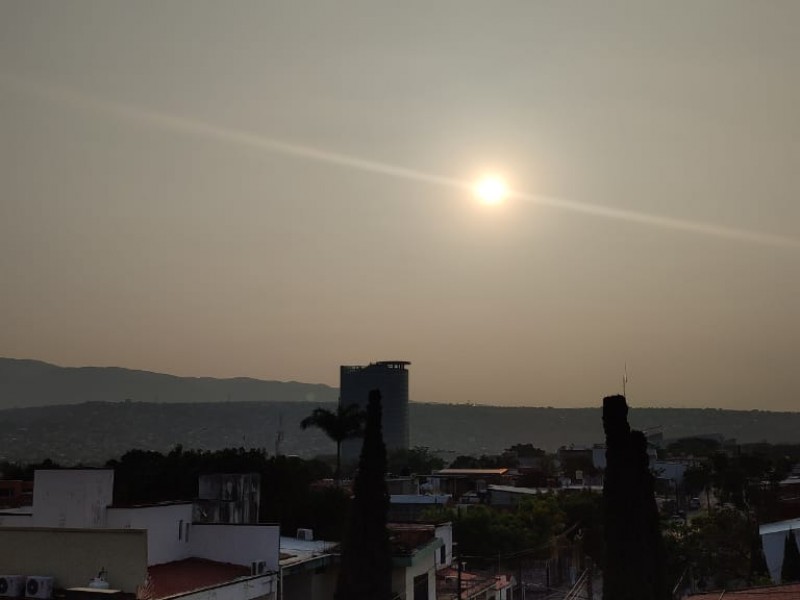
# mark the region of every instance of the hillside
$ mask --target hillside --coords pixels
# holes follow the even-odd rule
[[[63,464],[73,464],[78,462],[99,463],[133,448],[167,450],[179,443],[188,448],[215,449],[232,446],[263,447],[272,453],[280,421],[285,434],[281,452],[307,457],[334,453],[334,445],[317,430],[301,431],[299,423],[319,402],[270,402],[177,403],[99,402],[0,411],[0,460],[33,461],[49,457]],[[552,451],[561,445],[602,442],[601,409],[516,408],[412,403],[410,408],[411,444],[431,447],[448,460],[459,454],[497,454],[510,445],[526,441]],[[739,441],[799,442],[800,414],[702,409],[662,409],[633,407],[629,417],[635,428],[662,427],[666,438],[708,433],[719,433]]]
[[[234,401],[300,401],[323,402],[335,401],[339,395],[337,389],[326,385],[291,382],[267,381],[249,378],[218,379],[207,377],[185,377],[113,367],[62,367],[39,361],[7,358],[0,358],[0,409],[98,402],[119,402],[127,400],[143,402],[178,403],[192,402],[196,403]]]

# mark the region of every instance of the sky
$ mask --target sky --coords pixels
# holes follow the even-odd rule
[[[570,407],[598,405],[604,395],[620,392],[626,367],[631,405],[795,410],[800,389],[800,58],[800,2],[785,1],[412,1],[400,2],[22,1],[0,1],[0,356],[39,359],[67,366],[110,365],[187,375],[238,376],[338,384],[338,365],[408,359],[412,401]],[[480,204],[469,189],[485,173],[502,175],[513,193],[498,207]]]

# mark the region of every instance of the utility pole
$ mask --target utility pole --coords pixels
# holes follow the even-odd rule
[[[457,599],[462,600],[462,566],[461,557],[459,552],[457,557]],[[454,552],[455,550],[455,543],[454,545]]]

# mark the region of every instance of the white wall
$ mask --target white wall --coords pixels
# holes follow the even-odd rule
[[[441,549],[436,549],[436,568],[437,570],[451,565],[453,558],[453,538],[452,523],[449,522],[436,525],[435,532],[435,536],[443,541],[445,550],[445,561],[441,562]]]
[[[193,532],[192,519],[192,503],[177,503],[131,508],[108,508],[108,527],[122,529],[142,529],[147,530],[148,565],[154,565],[191,557]],[[187,526],[189,530],[188,541],[186,534]]]
[[[114,471],[109,469],[68,469],[64,470],[37,470],[34,475],[33,526],[40,527],[100,528],[106,527],[106,508],[113,502],[113,493]]]
[[[190,543],[192,556],[217,561],[249,566],[252,562],[265,561],[269,570],[277,572],[279,565],[279,544],[280,534],[278,525],[245,525],[199,524],[192,525]]]
[[[434,557],[429,553],[422,560],[416,561],[412,566],[404,567],[394,567],[392,575],[392,591],[400,596],[404,600],[413,600],[414,596],[414,578],[425,573],[428,573],[428,596],[431,600],[436,598],[436,571],[434,565]]]
[[[785,541],[789,530],[780,530],[767,533],[761,533],[762,545],[768,569],[773,583],[777,584],[781,582],[781,571],[784,557],[785,547]],[[800,533],[796,530],[791,530],[796,544],[800,547]]]
[[[277,588],[277,576],[272,574],[254,577],[232,583],[207,588],[179,596],[180,600],[252,600],[256,599],[275,600]]]

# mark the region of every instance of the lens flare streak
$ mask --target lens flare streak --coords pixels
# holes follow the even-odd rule
[[[94,110],[105,114],[188,135],[194,135],[217,141],[245,146],[273,153],[407,180],[470,191],[474,189],[474,183],[363,158],[286,142],[238,130],[213,125],[195,120],[140,108],[120,103],[101,100],[74,91],[0,73],[0,85],[18,92],[30,94],[77,108]],[[528,193],[503,188],[503,198],[519,200],[598,217],[744,242],[783,248],[800,249],[800,239],[796,238],[669,217]]]

